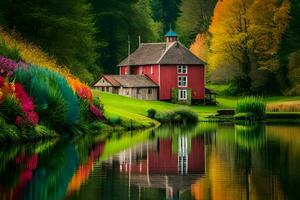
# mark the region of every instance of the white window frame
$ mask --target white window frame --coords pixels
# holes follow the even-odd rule
[[[186,76],[178,76],[178,87],[187,87],[188,85],[188,77]],[[185,81],[181,80],[179,80],[183,78],[185,78]],[[182,85],[179,84],[183,83],[182,84]],[[184,83],[186,84],[183,84]]]
[[[188,66],[186,65],[178,65],[177,68],[177,73],[180,74],[187,74],[188,72]]]
[[[178,92],[178,99],[181,100],[187,100],[188,93],[187,95],[187,89],[179,89]]]

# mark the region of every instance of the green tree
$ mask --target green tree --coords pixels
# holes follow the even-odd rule
[[[293,70],[299,71],[300,66],[298,62],[293,62],[294,58],[296,60],[300,58],[300,11],[299,13],[300,7],[300,2],[297,0],[291,0],[290,3],[289,15],[290,19],[287,28],[282,36],[280,47],[278,54],[280,61],[279,79],[281,80],[281,84],[282,88],[293,87],[295,83],[300,84],[300,76],[299,72],[295,73],[289,73],[289,71],[295,71]],[[297,73],[299,77],[292,78],[291,75],[295,76]]]
[[[170,28],[171,25],[174,28],[176,25],[176,21],[179,15],[180,15],[179,6],[181,2],[181,0],[151,0],[152,9],[153,11],[153,15],[152,15],[154,20],[162,23],[163,24],[163,28],[162,30],[165,34]]]
[[[271,0],[224,0],[219,1],[215,10],[213,20],[209,30],[212,36],[210,49],[211,53],[209,57],[210,69],[213,72],[212,75],[219,74],[218,71],[224,71],[224,67],[229,69],[235,77],[231,77],[231,87],[230,91],[234,93],[272,93],[278,91],[277,82],[275,75],[279,67],[278,59],[275,57],[278,50],[281,36],[286,27],[288,17],[287,12],[289,5],[289,1],[285,0],[278,2]]]
[[[131,50],[135,50],[138,46],[138,37],[141,36],[142,42],[153,42],[159,40],[158,29],[159,31],[159,23],[155,23],[152,18],[152,14],[149,0],[115,0],[107,1],[91,0],[91,2],[94,7],[94,11],[96,15],[96,25],[99,30],[97,34],[97,38],[99,42],[98,52],[101,54],[98,60],[98,64],[104,67],[104,73],[118,73],[118,68],[115,66],[128,55],[128,37],[131,41]]]
[[[52,56],[56,58],[61,65],[65,65],[70,68],[73,73],[88,82],[91,82],[99,72],[100,68],[95,64],[97,57],[96,49],[97,43],[94,38],[96,31],[94,24],[94,19],[91,10],[91,5],[84,0],[9,0],[5,1],[1,1],[0,5],[1,9],[0,14],[1,22],[10,30],[15,30],[20,33],[25,39],[37,44]]]
[[[182,0],[182,2],[180,8],[181,15],[178,19],[176,25],[176,30],[180,37],[180,39],[185,45],[189,46],[196,38],[197,34],[202,34],[207,32],[210,24],[211,22],[211,18],[213,14],[215,6],[216,6],[217,0]]]

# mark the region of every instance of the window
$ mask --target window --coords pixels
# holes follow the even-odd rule
[[[178,92],[178,99],[181,100],[187,100],[187,90],[185,89],[179,89]]]
[[[139,88],[137,88],[137,94],[141,94],[141,89]]]
[[[150,68],[151,72],[149,73],[154,74],[153,70],[153,66],[151,64],[151,70]]]
[[[187,87],[187,76],[178,76],[178,87]]]
[[[177,69],[178,74],[187,74],[187,66],[185,65],[179,65],[178,64]]]
[[[144,74],[144,68],[143,65],[140,69],[140,74]]]
[[[152,89],[149,88],[148,90],[148,94],[152,94]]]

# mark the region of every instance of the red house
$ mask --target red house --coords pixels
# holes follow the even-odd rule
[[[178,40],[177,34],[171,29],[165,36],[165,42],[161,43],[141,43],[138,49],[131,54],[118,65],[119,69],[119,76],[138,75],[145,76],[150,80],[157,85],[157,99],[162,100],[184,101],[199,100],[203,100],[205,97],[205,62],[197,57],[182,44]],[[114,81],[108,80],[112,77],[107,78],[103,78],[93,86],[104,91],[117,91],[114,93],[119,93],[124,94],[124,92],[119,92],[117,88],[112,85]],[[134,91],[125,96],[137,97],[136,92],[147,92],[141,89],[138,91]],[[147,99],[146,95],[142,95],[138,98]],[[147,89],[146,85],[143,89]],[[114,90],[110,89],[111,86]]]

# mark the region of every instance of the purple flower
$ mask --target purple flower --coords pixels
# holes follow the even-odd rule
[[[22,67],[26,67],[27,65],[27,64],[21,61],[17,63],[17,62],[14,61],[3,56],[0,56],[0,75],[4,75],[9,77],[12,76],[13,73],[17,68]]]

